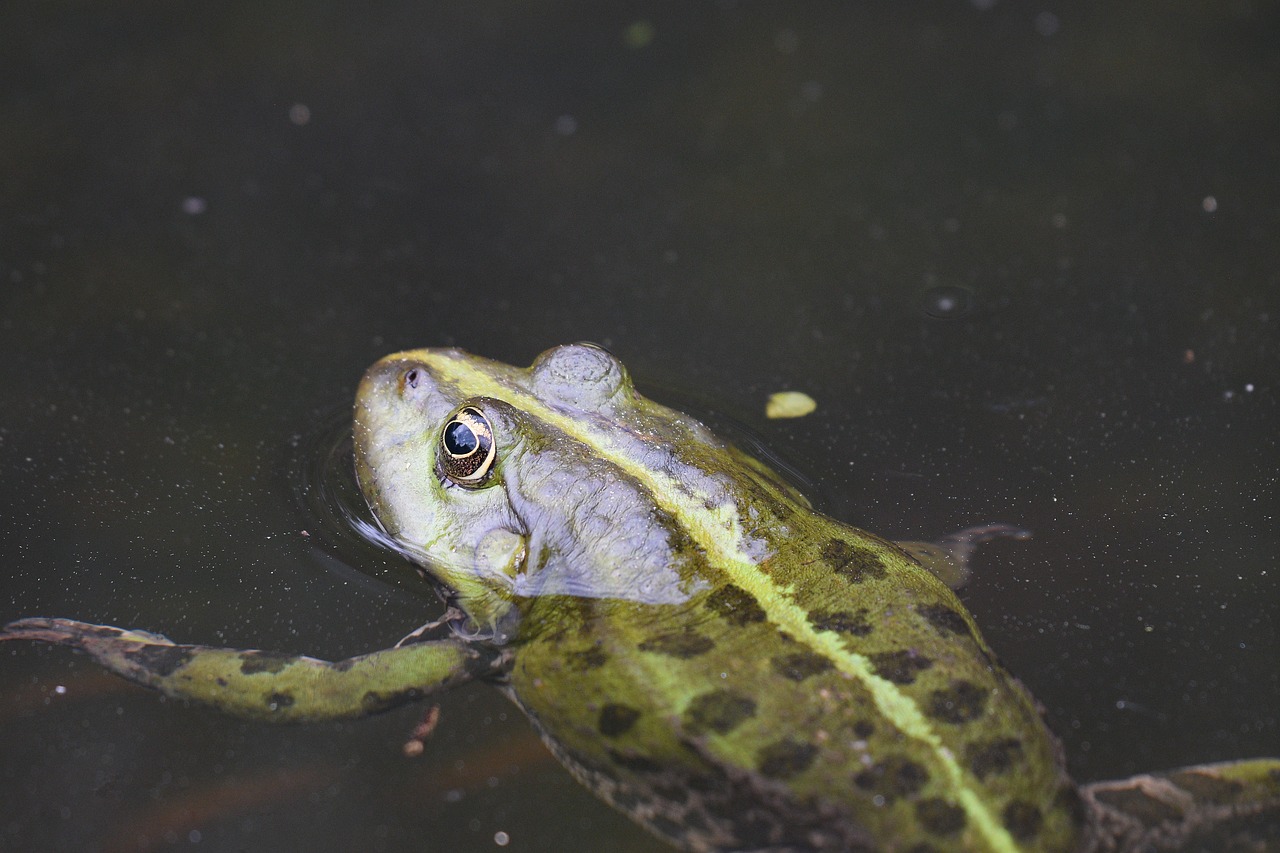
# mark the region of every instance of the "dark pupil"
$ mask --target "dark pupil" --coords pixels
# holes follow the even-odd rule
[[[455,420],[448,425],[444,433],[444,444],[447,451],[454,456],[465,456],[476,449],[478,442],[474,433],[470,427],[463,423]]]

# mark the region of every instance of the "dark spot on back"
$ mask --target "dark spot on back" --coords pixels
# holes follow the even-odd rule
[[[708,813],[730,824],[732,828],[734,843],[733,849],[751,850],[775,848],[774,842],[783,832],[782,824],[776,816],[745,800],[742,796],[735,793],[708,801],[705,806]]]
[[[963,829],[966,823],[966,815],[962,808],[939,798],[927,798],[916,802],[915,807],[918,821],[929,832],[939,835],[948,835]]]
[[[291,656],[278,653],[255,651],[247,651],[240,654],[241,664],[240,669],[243,674],[248,675],[263,673],[275,674],[286,668],[294,658]]]
[[[857,737],[861,739],[865,739],[869,738],[874,734],[875,728],[873,724],[867,721],[859,721],[854,724],[854,732]]]
[[[1170,804],[1150,796],[1138,788],[1123,787],[1111,789],[1105,788],[1094,792],[1094,797],[1100,802],[1134,817],[1147,826],[1153,826],[1162,822],[1181,818],[1183,812]]]
[[[630,730],[641,715],[640,710],[621,704],[611,703],[603,706],[600,713],[598,724],[599,731],[606,737],[616,737]]]
[[[814,611],[808,614],[809,621],[816,630],[827,630],[857,636],[865,636],[873,632],[873,625],[869,622],[866,609],[860,609],[856,611]]]
[[[771,662],[775,671],[785,677],[798,682],[811,676],[833,669],[833,664],[829,659],[819,654],[809,651],[802,651],[774,658]]]
[[[713,592],[706,599],[707,607],[733,624],[741,626],[765,621],[766,614],[754,597],[736,585],[728,584]]]
[[[273,692],[267,698],[267,704],[273,710],[281,710],[289,707],[295,704],[295,700],[293,696],[286,692]]]
[[[980,779],[984,780],[990,775],[1003,773],[1009,770],[1016,762],[1021,760],[1024,748],[1017,738],[1003,738],[990,741],[972,743],[966,749],[971,771]]]
[[[652,652],[683,659],[692,658],[710,651],[715,645],[711,639],[686,628],[686,630],[662,634],[641,642],[638,647],[641,651]]]
[[[1207,771],[1183,770],[1167,774],[1167,778],[1176,785],[1185,790],[1199,801],[1225,804],[1234,802],[1239,796],[1245,786],[1239,781],[1222,777]]]
[[[681,819],[681,833],[679,838],[688,837],[690,829],[699,834],[705,834],[711,831],[711,827],[704,812],[697,803],[693,803],[684,812]]]
[[[954,680],[948,688],[934,690],[931,695],[927,713],[930,717],[943,722],[958,724],[969,722],[981,716],[984,712],[988,694],[987,690],[964,680]]]
[[[756,703],[751,699],[727,689],[720,689],[701,694],[690,702],[683,715],[684,726],[695,734],[710,731],[725,735],[756,713]]]
[[[859,788],[884,796],[887,801],[902,796],[909,796],[919,791],[928,780],[927,771],[918,763],[899,756],[890,756],[883,761],[859,773],[853,780]]]
[[[602,667],[608,660],[608,654],[598,646],[593,646],[586,649],[567,653],[565,657],[565,665],[573,671],[581,672]]]
[[[665,777],[660,777],[653,779],[648,788],[656,798],[675,804],[684,804],[689,798],[690,793],[680,776],[672,774]]]
[[[1055,806],[1064,810],[1068,813],[1073,826],[1080,827],[1084,826],[1087,816],[1086,807],[1077,789],[1073,783],[1068,781],[1063,784],[1055,798]]]
[[[620,786],[611,793],[611,802],[617,808],[627,813],[631,813],[635,812],[640,803],[644,802],[637,792],[628,787]]]
[[[896,684],[904,685],[913,683],[918,673],[932,666],[933,660],[918,654],[913,650],[899,650],[871,655],[870,659],[880,676]]]
[[[366,713],[373,713],[383,711],[417,699],[421,695],[417,687],[408,689],[388,692],[366,691],[361,700],[362,710]]]
[[[628,770],[639,773],[652,774],[665,772],[666,767],[645,756],[624,754],[610,748],[608,752],[609,757],[617,765]]]
[[[886,570],[879,556],[871,550],[855,546],[845,540],[833,538],[824,545],[821,554],[822,560],[836,573],[852,583],[859,583],[869,578],[878,579],[886,577]]]
[[[799,774],[811,765],[818,752],[816,745],[788,738],[784,738],[762,748],[758,753],[758,770],[764,775],[780,779],[787,779]]]
[[[680,822],[669,817],[660,812],[656,812],[650,816],[646,817],[645,822],[651,829],[661,836],[675,841],[687,835],[687,827]]]
[[[126,658],[149,672],[163,677],[168,676],[178,669],[186,665],[192,659],[192,653],[190,649],[182,646],[146,645],[124,653]]]
[[[915,610],[941,632],[948,632],[956,634],[965,634],[969,632],[969,627],[964,618],[959,612],[944,604],[920,605]]]
[[[1017,840],[1026,842],[1032,840],[1039,832],[1043,822],[1043,817],[1038,807],[1026,801],[1015,800],[1009,803],[1003,811],[1002,816],[1004,825]]]
[[[720,777],[708,774],[697,774],[685,777],[684,782],[685,786],[691,791],[703,794],[708,794],[721,791],[724,785],[724,780]]]

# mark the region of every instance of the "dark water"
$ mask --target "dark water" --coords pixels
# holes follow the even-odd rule
[[[299,482],[366,364],[394,348],[451,343],[522,364],[550,344],[588,338],[609,345],[649,387],[672,389],[710,418],[743,422],[800,470],[832,513],[892,537],[923,538],[994,519],[1034,529],[1034,540],[990,545],[965,596],[1001,657],[1039,696],[1079,779],[1280,751],[1277,382],[1280,372],[1280,12],[1275,3],[1028,4],[954,1],[910,4],[634,3],[301,4],[9,3],[0,14],[0,615],[59,615],[149,628],[188,641],[344,656],[387,645],[437,612],[433,597],[392,560],[343,540],[299,493]],[[63,650],[0,649],[0,849],[493,850],[656,850],[660,846],[572,782],[495,692],[474,686],[444,698],[442,726],[419,760],[399,755],[420,708],[348,725],[284,728],[238,723],[125,686]],[[820,408],[804,421],[765,422],[763,398],[786,387],[809,391]]]

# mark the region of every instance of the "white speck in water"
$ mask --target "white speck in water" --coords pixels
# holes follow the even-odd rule
[[[634,50],[646,47],[653,42],[656,35],[656,27],[651,21],[642,19],[634,22],[625,29],[623,37],[624,45]]]
[[[1255,387],[1253,383],[1245,383],[1244,389],[1246,393],[1251,393],[1254,391]]]
[[[185,198],[182,202],[182,211],[189,215],[200,215],[207,211],[207,202],[204,198],[193,196]]]
[[[1205,213],[1213,213],[1217,211],[1218,207],[1218,203],[1215,197],[1211,195],[1203,197],[1201,205]]]
[[[510,837],[505,831],[499,831],[494,834],[494,843],[499,846],[507,846],[510,841]]]
[[[188,835],[188,841],[193,844],[201,843],[202,838],[202,833],[197,829],[192,829]]]
[[[54,687],[53,692],[58,695],[64,695],[67,693],[67,689],[65,685],[58,685]]]
[[[972,304],[972,297],[968,289],[961,286],[938,285],[927,289],[923,295],[923,310],[928,316],[940,319],[953,319],[963,316],[969,312]]]
[[[311,116],[310,109],[306,104],[296,103],[289,108],[288,114],[290,122],[298,126],[303,126],[309,123]]]
[[[783,29],[776,34],[774,40],[775,49],[779,52],[785,54],[791,54],[797,49],[799,42],[799,38],[795,31],[788,29]]]
[[[555,120],[554,127],[556,133],[563,136],[569,136],[575,133],[578,125],[576,120],[573,116],[565,114],[560,116]]]
[[[1034,22],[1034,26],[1037,33],[1045,37],[1050,37],[1057,33],[1060,27],[1060,19],[1052,13],[1047,11],[1043,11],[1037,15]]]

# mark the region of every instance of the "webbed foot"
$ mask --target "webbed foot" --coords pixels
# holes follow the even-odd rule
[[[1163,773],[1142,774],[1126,779],[1093,783],[1080,788],[1093,836],[1086,850],[1112,853],[1207,850],[1272,850],[1280,843],[1280,758],[1263,758],[1188,767]]]
[[[970,561],[978,545],[997,538],[1009,538],[1024,540],[1031,538],[1032,532],[1007,524],[995,523],[966,528],[940,538],[932,542],[914,541],[902,541],[895,543],[922,564],[924,568],[944,582],[949,588],[958,589],[969,581],[971,574]]]

